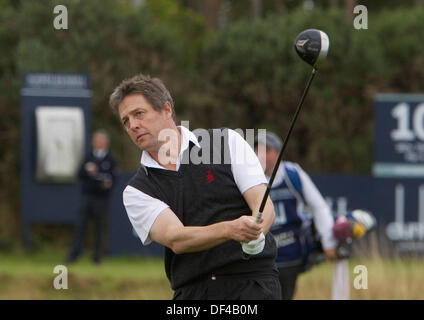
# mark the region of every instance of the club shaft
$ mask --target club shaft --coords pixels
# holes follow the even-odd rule
[[[315,76],[317,69],[313,68],[312,72],[305,88],[302,96],[297,107],[295,114],[292,120],[288,131],[283,143],[282,148],[279,154],[278,158],[274,167],[271,175],[264,195],[261,203],[259,209],[258,213],[256,217],[256,222],[259,223],[271,189],[274,180],[280,164],[283,154],[292,131],[295,123],[297,119],[308,92],[311,84]]]

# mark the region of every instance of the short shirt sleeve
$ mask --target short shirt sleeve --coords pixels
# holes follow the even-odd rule
[[[127,186],[123,192],[123,201],[127,214],[132,225],[138,236],[144,245],[149,245],[152,241],[149,236],[150,229],[158,216],[162,211],[169,207],[167,204],[146,194],[131,186]]]
[[[231,161],[231,167],[235,182],[242,194],[250,188],[260,184],[267,184],[267,180],[259,160],[251,146],[247,142],[240,134],[233,130],[229,129],[228,132],[228,138]]]

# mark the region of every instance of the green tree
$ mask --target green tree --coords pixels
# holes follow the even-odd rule
[[[373,95],[378,92],[395,91],[407,92],[416,90],[421,86],[423,55],[423,42],[414,30],[420,30],[424,15],[424,9],[384,10],[369,16],[369,29],[364,32],[354,29],[351,20],[346,18],[343,9],[334,8],[329,10],[314,9],[310,14],[298,9],[282,16],[272,16],[252,22],[240,21],[220,32],[208,43],[203,60],[213,62],[203,64],[204,72],[215,95],[224,102],[220,107],[221,117],[229,126],[272,129],[281,135],[285,134],[309,75],[310,67],[298,58],[293,48],[293,42],[299,32],[309,28],[317,28],[325,31],[330,37],[329,57],[315,79],[287,149],[286,157],[300,162],[312,171],[337,172],[355,172],[370,173],[373,151]]]

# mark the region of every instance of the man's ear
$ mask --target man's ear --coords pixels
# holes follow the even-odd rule
[[[173,112],[171,104],[169,101],[166,101],[164,105],[163,111],[166,113],[166,117],[167,119],[171,119],[173,118],[172,114]]]

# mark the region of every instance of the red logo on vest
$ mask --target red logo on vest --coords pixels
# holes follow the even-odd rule
[[[207,175],[206,177],[209,182],[212,182],[214,179],[213,174],[212,176],[211,170],[207,170]]]

